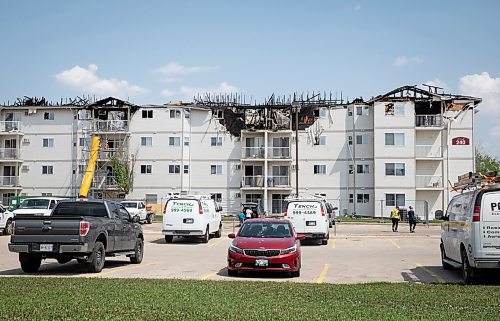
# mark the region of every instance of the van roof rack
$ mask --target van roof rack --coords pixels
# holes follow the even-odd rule
[[[316,193],[312,194],[308,193],[302,194],[299,193],[299,195],[293,194],[285,198],[286,200],[299,199],[308,199],[321,200],[326,202],[327,200],[327,196],[321,193]]]
[[[493,186],[500,183],[500,173],[496,171],[492,171],[490,172],[476,172],[478,173],[470,172],[466,173],[462,175],[458,176],[458,180],[453,186],[453,190],[458,192],[462,192],[466,190],[478,189],[482,189],[490,187],[495,187]]]

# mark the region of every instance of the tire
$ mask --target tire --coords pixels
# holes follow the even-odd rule
[[[12,233],[12,219],[8,219],[5,226],[3,233],[5,235],[11,235]]]
[[[209,230],[208,226],[207,226],[205,234],[202,239],[202,243],[208,243],[209,239]]]
[[[473,282],[474,279],[473,274],[473,269],[470,265],[468,259],[465,249],[462,249],[461,253],[462,259],[462,278],[465,284],[469,284]]]
[[[166,243],[172,243],[173,241],[173,236],[171,235],[165,235],[165,239]]]
[[[22,270],[26,273],[35,273],[39,270],[41,263],[41,257],[35,257],[30,255],[26,253],[20,253],[19,255],[19,259],[21,266]]]
[[[444,260],[446,257],[444,247],[444,246],[441,242],[440,247],[441,256],[442,266],[444,270],[452,270],[453,268],[453,266],[445,262]]]
[[[93,249],[92,253],[89,258],[91,260],[87,264],[88,271],[92,273],[97,273],[101,272],[104,266],[105,262],[105,250],[104,246],[102,242],[96,242],[96,243]]]
[[[292,271],[291,273],[291,277],[293,278],[300,277],[300,268],[296,271]]]
[[[333,224],[330,220],[329,222],[329,228],[332,228],[333,226]]]
[[[70,257],[59,257],[58,259],[57,257],[57,262],[60,264],[64,264],[69,262],[73,259]]]
[[[234,277],[238,276],[238,272],[237,270],[233,270],[227,269],[228,275]]]
[[[148,214],[147,217],[147,224],[151,224],[153,223],[153,219],[154,215],[152,214]]]
[[[215,233],[215,238],[220,238],[222,234],[222,223],[220,223],[219,228]]]
[[[328,244],[329,236],[329,232],[324,240],[323,238],[321,241],[322,246],[323,245],[327,245]]]
[[[135,254],[132,256],[130,258],[131,263],[135,264],[139,264],[143,261],[144,244],[143,240],[140,238],[139,237],[136,241],[135,247],[134,250]]]

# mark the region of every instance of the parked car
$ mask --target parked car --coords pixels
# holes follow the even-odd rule
[[[121,203],[127,210],[131,215],[132,216],[136,216],[136,214],[139,218],[140,222],[146,222],[151,225],[154,219],[154,213],[152,212],[148,212],[147,209],[146,205],[143,201],[137,200],[126,200],[121,202]]]
[[[229,276],[237,276],[239,271],[259,271],[290,272],[292,277],[299,277],[301,266],[301,254],[300,241],[305,236],[296,234],[290,221],[277,219],[252,219],[244,222],[237,234],[232,233],[227,236],[234,239],[228,249],[227,262],[227,268]]]
[[[5,207],[0,202],[0,234],[9,235],[12,233],[12,225],[14,214]]]
[[[335,219],[336,215],[337,217],[337,212],[338,208],[333,206],[331,203],[326,202],[325,204],[328,215],[329,225],[330,229],[331,228],[336,224]]]
[[[292,198],[294,199],[289,199],[285,209],[284,217],[292,222],[296,232],[304,235],[306,239],[314,239],[321,240],[322,244],[324,245],[328,244],[329,234],[329,219],[326,213],[326,205],[325,201],[319,198]]]
[[[19,260],[23,271],[27,273],[34,273],[39,270],[42,259],[56,259],[61,265],[74,259],[87,266],[89,272],[99,272],[103,269],[106,256],[127,255],[132,263],[141,263],[143,258],[144,240],[142,228],[138,221],[138,217],[132,218],[126,209],[120,203],[104,200],[94,200],[78,199],[76,200],[65,200],[58,203],[50,217],[44,217],[32,215],[21,215],[15,216],[13,231],[10,242],[8,246],[10,251],[19,253]]]
[[[442,267],[446,270],[454,268],[461,268],[464,282],[468,283],[474,280],[482,269],[500,269],[500,188],[488,188],[467,192],[454,196],[451,200],[444,215],[438,212],[436,218],[444,220],[441,226],[441,242],[440,246],[442,261]]]
[[[208,243],[211,233],[217,238],[221,237],[222,229],[221,213],[222,207],[217,205],[213,199],[208,195],[197,195],[193,196],[186,196],[170,198],[165,205],[163,215],[163,227],[162,232],[165,236],[166,243],[172,243],[174,236],[191,237],[201,238],[203,243]]]
[[[56,205],[60,201],[65,198],[47,197],[35,197],[33,198],[27,198],[23,200],[17,209],[13,211],[14,215],[32,215],[45,216],[49,216]]]

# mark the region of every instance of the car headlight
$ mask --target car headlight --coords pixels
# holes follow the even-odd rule
[[[297,245],[295,245],[291,247],[280,251],[280,254],[287,254],[292,253],[297,251]]]
[[[232,244],[231,244],[229,248],[230,251],[241,254],[244,254],[244,251],[241,249],[237,247]]]

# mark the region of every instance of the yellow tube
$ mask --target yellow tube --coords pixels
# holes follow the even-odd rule
[[[90,155],[86,172],[84,177],[82,181],[79,197],[87,198],[88,192],[92,182],[94,174],[96,162],[97,162],[98,154],[100,146],[100,140],[99,136],[93,136],[92,141]]]

